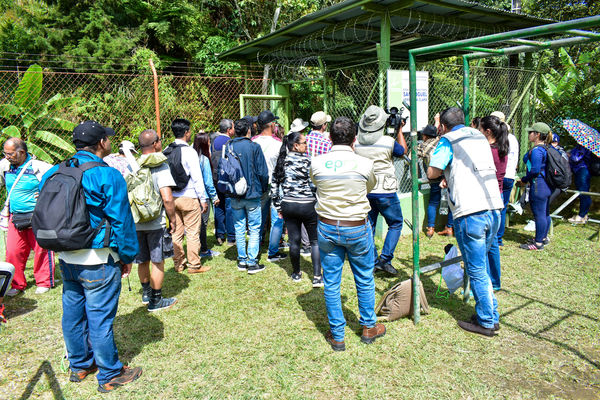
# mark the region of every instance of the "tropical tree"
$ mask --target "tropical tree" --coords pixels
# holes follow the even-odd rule
[[[26,141],[29,149],[38,159],[51,163],[63,159],[65,154],[72,153],[76,150],[73,145],[65,139],[74,128],[74,123],[56,116],[64,109],[71,107],[80,100],[75,97],[64,97],[60,94],[56,94],[45,102],[41,102],[43,83],[43,77],[42,68],[35,64],[30,66],[21,79],[14,93],[13,103],[0,104],[0,119],[4,127],[1,131],[1,136],[3,140],[9,137],[19,137]]]

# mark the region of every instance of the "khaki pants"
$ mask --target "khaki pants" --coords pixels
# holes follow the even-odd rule
[[[201,260],[199,254],[200,246],[199,235],[201,219],[201,208],[198,198],[178,197],[175,200],[176,230],[173,235],[174,259],[174,265],[177,270],[187,265],[188,268],[201,268]],[[187,261],[184,253],[183,244],[183,239],[185,233],[187,240]]]

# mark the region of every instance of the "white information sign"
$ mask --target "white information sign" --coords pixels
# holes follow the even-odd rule
[[[388,110],[392,107],[396,107],[400,110],[403,106],[403,101],[410,105],[410,98],[409,71],[401,70],[395,70],[389,69],[387,72],[387,88]],[[428,101],[429,97],[428,78],[428,71],[416,71],[416,78],[417,100],[417,129],[421,130],[429,123],[428,118]],[[410,132],[410,114],[408,109],[404,109],[402,113],[402,117],[409,117],[406,124],[403,129],[404,132]]]

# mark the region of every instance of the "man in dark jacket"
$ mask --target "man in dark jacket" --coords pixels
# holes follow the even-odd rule
[[[250,140],[251,127],[247,120],[242,119],[235,122],[235,136],[231,143],[233,150],[239,158],[244,176],[248,185],[247,193],[241,198],[235,198],[231,200],[236,237],[236,242],[238,254],[238,270],[253,274],[264,270],[264,265],[259,265],[257,259],[260,241],[261,212],[260,201],[262,194],[268,190],[268,169],[260,146]],[[246,225],[249,230],[249,241],[246,249]]]

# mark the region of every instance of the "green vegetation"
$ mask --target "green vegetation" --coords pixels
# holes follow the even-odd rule
[[[63,109],[71,107],[80,100],[75,97],[64,97],[59,93],[45,101],[42,96],[43,86],[43,75],[41,66],[35,64],[30,66],[19,82],[14,94],[14,104],[0,104],[0,121],[7,123],[1,132],[3,141],[8,137],[20,137],[27,142],[30,152],[41,160],[52,163],[63,158],[62,152],[72,153],[76,150],[69,140],[70,134],[75,126],[75,124],[58,116]]]
[[[409,318],[387,323],[387,335],[369,346],[360,343],[356,295],[349,267],[344,270],[342,295],[347,321],[345,353],[334,353],[322,337],[328,328],[322,291],[310,288],[311,265],[305,260],[302,265],[304,275],[301,284],[291,282],[289,261],[268,265],[265,271],[253,277],[237,271],[234,260],[235,248],[215,247],[226,255],[205,262],[214,268],[204,275],[176,274],[168,261],[164,294],[180,299],[172,310],[151,315],[140,302],[141,293],[134,266],[129,293],[125,279],[114,330],[122,361],[145,368],[140,380],[105,398],[154,399],[330,399],[335,398],[356,399],[571,398],[596,398],[600,393],[600,329],[598,281],[598,243],[589,239],[597,226],[557,225],[550,245],[540,252],[527,252],[517,248],[528,236],[521,222],[507,229],[505,247],[502,253],[504,290],[498,293],[502,325],[498,336],[490,339],[465,333],[456,326],[456,319],[469,318],[474,311],[472,301],[465,306],[456,294],[447,299],[435,297],[440,273],[422,276],[431,310],[416,328]],[[68,374],[60,370],[64,347],[61,331],[61,284],[45,296],[36,296],[31,286],[24,295],[6,301],[9,323],[0,330],[0,388],[2,399],[37,398],[98,398],[94,376],[79,384],[68,382]],[[398,278],[376,275],[376,300],[397,281],[409,278],[411,237],[403,237],[398,247],[394,264],[402,268]],[[429,240],[422,236],[422,266],[440,259],[448,239],[437,236]],[[34,283],[29,265],[28,282]],[[33,381],[40,366],[39,382]]]

